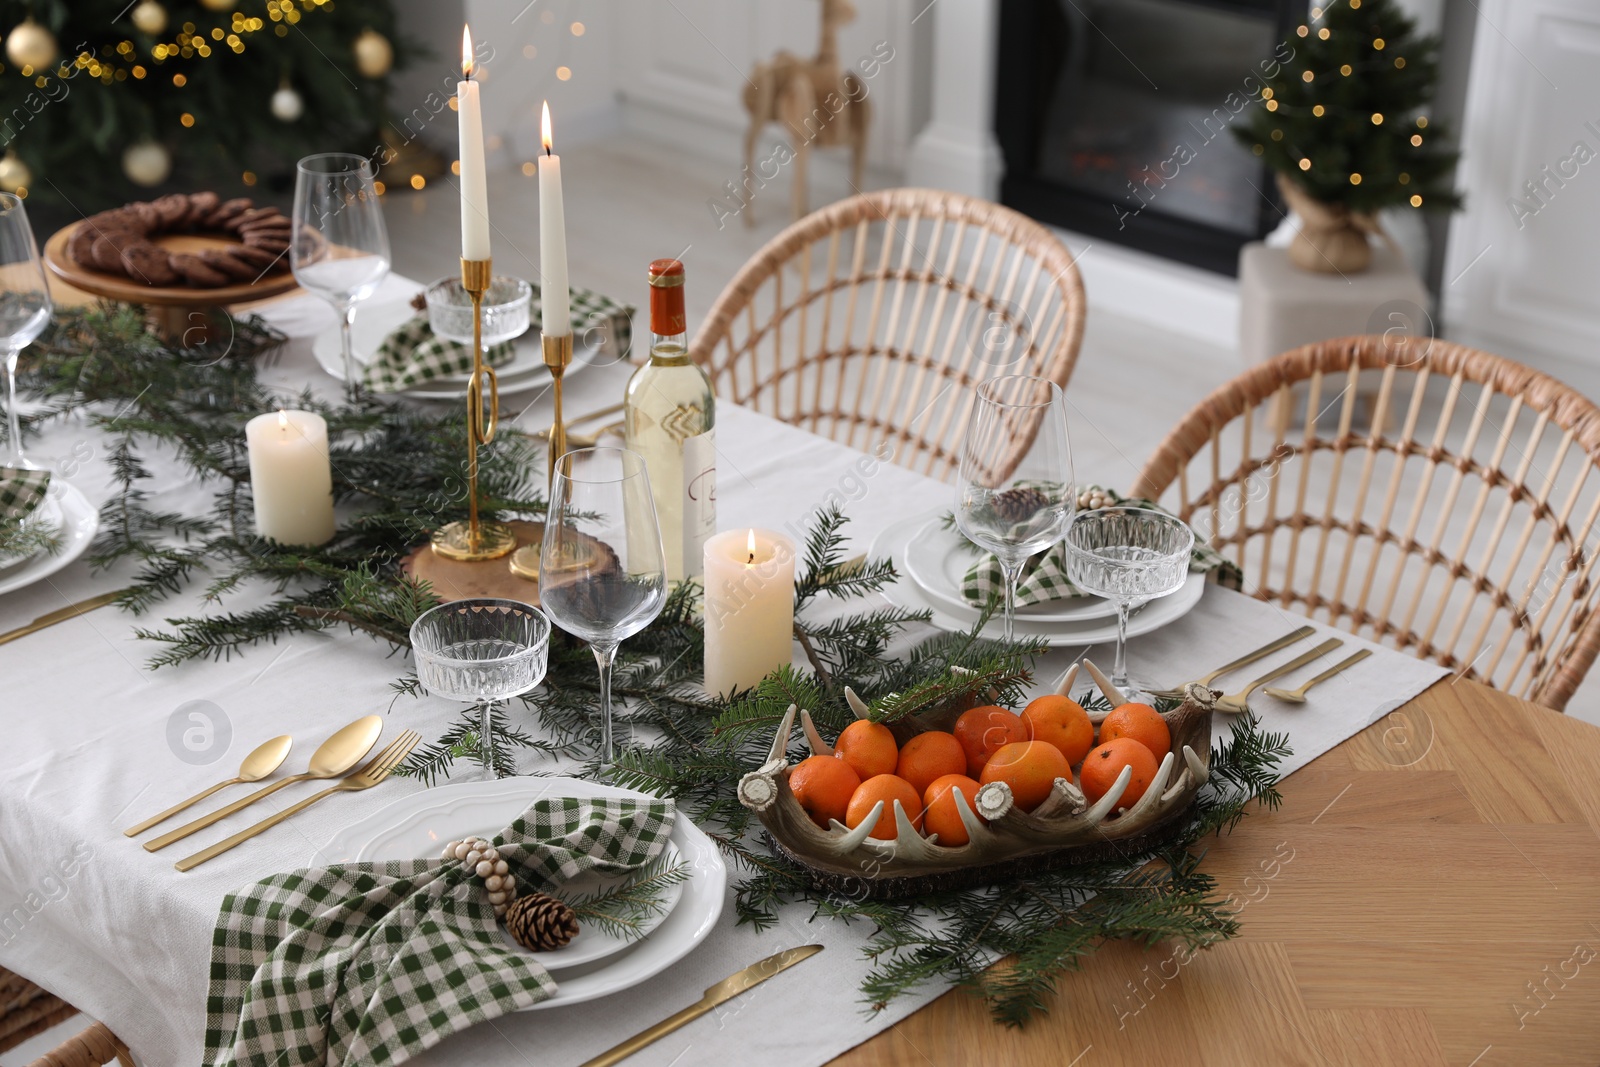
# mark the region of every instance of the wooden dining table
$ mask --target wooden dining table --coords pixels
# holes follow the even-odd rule
[[[1465,680],[1445,680],[1285,779],[1279,809],[1254,813],[1212,843],[1203,865],[1239,915],[1240,936],[1192,953],[1174,944],[1107,943],[1061,980],[1046,1015],[1019,1030],[992,1022],[980,998],[954,990],[832,1062],[839,1067],[1199,1065],[1206,1067],[1405,1064],[1409,1067],[1516,1067],[1600,1064],[1600,728]]]

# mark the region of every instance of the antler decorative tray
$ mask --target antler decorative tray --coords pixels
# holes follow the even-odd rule
[[[1172,742],[1143,796],[1124,810],[1117,806],[1133,775],[1126,766],[1110,789],[1092,805],[1077,784],[1058,776],[1046,798],[1031,811],[1020,810],[1007,783],[992,780],[979,788],[973,805],[957,790],[953,798],[970,840],[954,848],[920,832],[898,799],[888,811],[881,799],[853,829],[834,819],[826,830],[813,821],[790,788],[787,750],[797,710],[792,704],[781,722],[765,763],[742,778],[737,791],[742,804],[754,812],[781,852],[806,871],[813,885],[860,899],[888,899],[981,884],[1074,863],[1104,861],[1151,844],[1188,809],[1209,773],[1211,723],[1216,693],[1200,685],[1190,685],[1180,706],[1163,714]],[[925,730],[948,730],[961,713],[979,705],[975,697],[888,724],[901,744]],[[821,738],[807,710],[798,711],[811,754],[832,755],[833,749]],[[1093,664],[1083,664],[1114,709],[1126,701]],[[846,697],[858,719],[869,719],[871,709],[847,688]],[[897,833],[890,839],[871,835],[880,819],[893,818]],[[1064,696],[1077,680],[1074,665],[1057,689]],[[1096,727],[1107,713],[1089,714]]]

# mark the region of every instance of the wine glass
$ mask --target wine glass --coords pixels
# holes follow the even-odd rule
[[[302,287],[329,302],[340,316],[342,355],[347,394],[354,395],[359,389],[359,376],[353,354],[351,332],[357,304],[371,296],[389,272],[391,259],[389,241],[369,159],[351,153],[323,153],[302,158],[297,167],[290,260],[295,278]]]
[[[21,350],[33,341],[50,322],[52,303],[36,244],[23,201],[13,193],[0,193],[0,345],[4,345],[7,386],[6,409],[9,453],[7,465],[20,468],[37,469],[23,454],[16,397],[15,375]]]
[[[1186,580],[1195,540],[1193,532],[1184,522],[1163,512],[1133,507],[1110,507],[1078,514],[1067,532],[1065,542],[1068,579],[1082,591],[1112,600],[1118,608],[1117,642],[1111,682],[1130,699],[1136,698],[1128,677],[1125,651],[1127,622],[1132,607],[1179,590]]]
[[[643,630],[663,609],[666,592],[665,555],[644,459],[623,448],[597,447],[566,452],[556,461],[542,543],[540,567],[540,603],[560,628],[589,643],[598,664],[601,720],[601,770],[609,768],[614,759],[611,698],[611,672],[619,642]]]
[[[1072,459],[1062,391],[1052,380],[1022,375],[1008,375],[987,379],[977,387],[961,444],[955,515],[958,527],[969,540],[995,554],[1004,575],[1004,638],[1013,639],[1016,587],[1026,559],[1058,542],[1070,522],[1075,508]]]
[[[420,615],[409,630],[420,684],[430,693],[448,699],[478,703],[482,708],[479,741],[481,763],[492,772],[491,712],[506,699],[531,691],[542,681],[546,672],[551,625],[547,616],[537,608],[509,599],[473,598],[445,603]]]

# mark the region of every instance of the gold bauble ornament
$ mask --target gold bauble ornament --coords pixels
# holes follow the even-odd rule
[[[0,161],[0,189],[13,193],[32,184],[32,176],[30,168],[16,156],[15,151],[9,151]]]
[[[137,184],[148,187],[159,185],[170,175],[172,162],[170,154],[164,146],[153,141],[145,141],[131,146],[123,152],[122,163],[124,172],[128,178]]]
[[[234,0],[201,0],[201,5],[208,10],[220,12],[229,10],[234,4]]]
[[[168,23],[168,15],[166,9],[156,0],[143,0],[131,11],[131,21],[140,32],[153,37],[159,36],[165,29]]]
[[[393,47],[385,36],[369,28],[361,33],[351,45],[358,71],[364,78],[375,79],[384,77],[392,68],[394,56]]]
[[[31,67],[37,72],[52,65],[60,53],[55,36],[48,30],[29,18],[13,29],[6,39],[5,48],[7,58],[17,67]]]

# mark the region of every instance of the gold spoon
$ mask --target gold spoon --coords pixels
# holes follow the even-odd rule
[[[1371,655],[1371,650],[1362,649],[1325,671],[1313,677],[1296,689],[1289,690],[1270,686],[1262,691],[1267,695],[1291,703],[1305,703],[1307,690],[1338,674]]]
[[[341,777],[368,753],[382,732],[383,720],[380,716],[370,715],[345,726],[325,741],[312,755],[307,772],[284,778],[235,802],[144,844],[144,850],[154,852],[209,826],[269,795],[291,784],[303,781]]]
[[[1219,698],[1214,706],[1217,710],[1233,713],[1249,713],[1248,698],[1254,691],[1269,682],[1311,663],[1342,645],[1343,641],[1337,638],[1330,638],[1306,653],[1253,680],[1242,691]]]
[[[125,831],[125,836],[134,837],[144,832],[222,789],[230,785],[254,782],[266,777],[278,769],[287,756],[292,746],[292,736],[282,735],[263,743],[245,757],[236,777],[222,781],[141,822]]]

